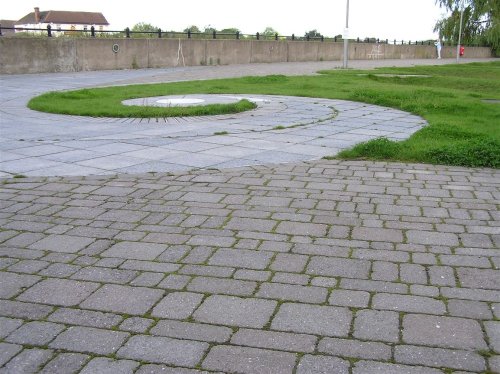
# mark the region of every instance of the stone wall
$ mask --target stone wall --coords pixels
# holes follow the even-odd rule
[[[43,38],[14,38],[2,37],[0,41],[0,74],[15,74],[120,69],[149,68],[204,65],[222,65],[252,63],[309,61],[337,61],[343,59],[343,43],[326,42],[234,40],[164,39],[77,39]],[[413,59],[436,58],[435,46],[349,43],[349,59]],[[464,57],[473,58],[484,58],[491,57],[491,49],[484,47],[466,47]],[[443,58],[455,57],[456,47],[444,47],[442,51]],[[114,44],[118,46],[118,52],[113,51]]]

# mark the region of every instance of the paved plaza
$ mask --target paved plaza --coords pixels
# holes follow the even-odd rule
[[[211,372],[261,374],[468,373],[500,372],[500,212],[500,172],[496,170],[382,162],[322,160],[320,154],[304,152],[306,148],[340,149],[332,144],[299,144],[297,137],[344,143],[346,133],[368,136],[366,125],[337,134],[324,134],[323,122],[343,120],[352,124],[383,120],[371,131],[387,131],[392,138],[423,125],[422,119],[395,110],[345,102],[296,98],[288,107],[283,98],[258,96],[261,127],[255,131],[223,125],[225,118],[216,118],[206,135],[193,133],[180,141],[217,145],[209,148],[202,146],[183,159],[193,160],[197,154],[236,158],[209,165],[196,164],[170,170],[134,169],[132,165],[92,172],[103,164],[85,165],[89,170],[78,175],[79,158],[53,161],[76,166],[73,173],[59,165],[45,166],[45,156],[72,152],[65,149],[84,141],[74,127],[60,119],[61,132],[56,135],[50,117],[23,108],[28,98],[51,89],[195,78],[206,76],[248,75],[259,66],[247,66],[235,73],[235,67],[213,67],[158,71],[103,72],[0,77],[6,88],[1,100],[2,154],[20,154],[19,168],[3,169],[0,193],[0,373],[173,373],[190,374]],[[107,144],[134,144],[144,148],[117,150],[116,159],[126,159],[175,144],[136,144],[143,123],[119,123],[134,137],[113,139],[107,143],[90,143],[91,152],[105,151]],[[252,160],[241,148],[292,154],[286,147],[303,149],[296,159],[262,158],[243,167],[236,159]],[[327,68],[328,62],[314,65],[268,64],[266,73],[313,73],[307,69]],[[118,124],[76,118],[72,124],[83,131],[116,130]],[[274,130],[277,122],[263,121],[265,115],[282,112],[287,120],[282,130]],[[37,169],[21,170],[26,161],[38,162]],[[264,135],[233,142],[242,134]],[[231,139],[231,143],[211,143],[206,139]],[[276,148],[265,148],[277,138],[283,143]],[[212,135],[225,127],[235,134]],[[362,117],[349,117],[349,112],[366,111]],[[2,158],[2,165],[14,165],[15,159]],[[14,139],[15,123],[22,138]],[[170,139],[164,134],[146,139]],[[262,148],[245,145],[253,141]],[[21,173],[28,178],[10,178]]]

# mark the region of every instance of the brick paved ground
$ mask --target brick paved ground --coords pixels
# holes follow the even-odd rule
[[[500,194],[500,172],[496,170],[364,162],[317,161],[305,163],[180,173],[37,179],[7,179],[1,187],[0,240],[0,373],[199,373],[203,371],[253,373],[432,373],[500,371],[500,215],[498,209]]]

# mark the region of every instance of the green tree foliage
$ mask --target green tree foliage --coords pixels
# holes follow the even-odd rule
[[[280,34],[274,28],[270,27],[266,27],[266,29],[260,34],[266,37],[273,37],[277,34]]]
[[[197,26],[193,25],[191,25],[191,26],[184,29],[183,32],[187,33],[189,31],[193,33],[197,33],[201,32],[199,28]]]
[[[437,22],[434,31],[439,31],[440,35],[445,41],[456,42],[458,41],[460,14],[463,5],[464,9],[463,20],[463,30],[462,39],[464,44],[485,43],[489,45],[498,53],[500,52],[500,0],[435,0],[439,5],[451,13]]]
[[[137,38],[146,37],[156,37],[156,35],[154,34],[147,34],[150,33],[157,33],[159,28],[148,23],[144,23],[142,22],[134,25],[131,30],[133,32],[141,32],[145,34],[132,34],[132,37],[139,37]]]
[[[318,31],[316,29],[306,32],[304,36],[307,38],[309,35],[309,38],[321,38],[322,36],[322,34]]]

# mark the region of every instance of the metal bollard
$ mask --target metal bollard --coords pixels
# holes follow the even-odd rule
[[[95,37],[95,27],[93,26],[92,25],[90,29],[91,33],[91,37]]]
[[[260,34],[258,31],[256,34],[256,39],[259,40],[260,40]]]
[[[161,28],[158,28],[158,32],[157,30],[158,34],[158,38],[162,38],[162,33]]]
[[[213,39],[216,39],[216,32],[217,31],[213,30]]]
[[[239,40],[240,38],[240,34],[238,30],[236,33],[236,39]]]
[[[51,26],[49,25],[47,25],[47,29],[48,37],[52,37]]]
[[[278,33],[276,33],[275,35],[275,39],[277,42],[278,38]]]
[[[187,35],[188,39],[191,39],[191,30],[188,30]]]
[[[126,38],[130,38],[130,29],[127,27],[125,30]]]

